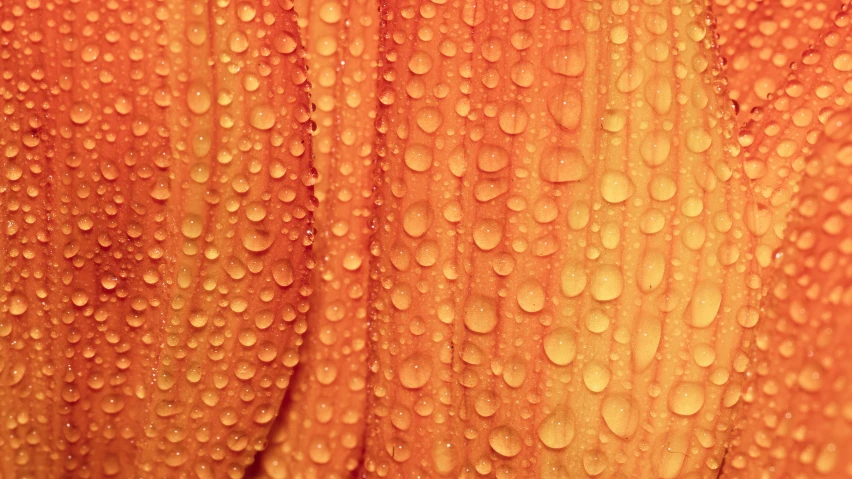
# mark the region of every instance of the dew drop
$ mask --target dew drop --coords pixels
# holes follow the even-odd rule
[[[673,386],[669,398],[669,408],[675,413],[684,416],[691,416],[698,412],[704,404],[705,396],[704,388],[701,384],[693,382],[680,382]]]
[[[547,64],[549,69],[554,73],[570,77],[575,77],[582,74],[586,65],[586,59],[585,52],[577,45],[568,45],[564,46],[558,46],[551,49],[547,55]]]
[[[575,297],[582,293],[586,286],[587,278],[585,271],[581,266],[573,263],[564,264],[561,274],[561,289],[564,295],[570,298]]]
[[[544,308],[545,300],[545,295],[544,288],[538,280],[532,279],[528,279],[519,285],[517,296],[518,303],[522,310],[531,313],[539,312]]]
[[[506,457],[512,457],[516,456],[521,452],[523,444],[523,440],[516,430],[509,425],[495,427],[489,434],[489,443],[492,449],[499,454]]]
[[[496,220],[486,219],[476,221],[473,230],[473,239],[475,244],[481,249],[485,251],[489,251],[495,248],[500,244],[503,235],[502,224]]]
[[[409,68],[411,72],[417,75],[423,75],[429,72],[432,67],[432,57],[427,53],[423,51],[413,52],[408,63]]]
[[[604,364],[596,361],[592,361],[585,366],[583,370],[583,380],[586,387],[591,391],[597,393],[603,391],[607,386],[610,380],[611,372]]]
[[[188,108],[194,113],[198,115],[201,115],[205,113],[210,109],[212,100],[211,95],[205,83],[201,82],[195,82],[188,87],[186,100]]]
[[[644,256],[639,266],[639,270],[637,276],[637,285],[642,292],[650,292],[656,289],[661,283],[664,277],[666,262],[665,256],[660,252],[656,250],[649,250]]]
[[[543,345],[547,358],[555,364],[561,366],[569,365],[575,359],[577,347],[574,333],[569,328],[556,328],[545,336],[543,341]]]
[[[601,404],[601,414],[608,428],[617,436],[626,439],[633,435],[637,430],[639,423],[639,414],[632,400],[629,396],[622,394],[614,394],[606,397]]]
[[[601,195],[607,202],[615,204],[622,203],[631,197],[635,191],[635,187],[633,183],[625,173],[619,171],[609,170],[601,176]]]
[[[72,122],[76,124],[81,125],[85,124],[91,119],[93,115],[93,111],[92,107],[88,103],[82,102],[77,102],[72,105],[70,109],[70,117]]]
[[[500,112],[498,122],[501,130],[508,134],[515,135],[523,132],[526,128],[528,123],[529,115],[523,107],[516,103],[510,103],[503,107],[502,111]]]
[[[403,215],[403,229],[410,237],[418,238],[424,235],[430,227],[433,219],[432,210],[428,202],[424,200],[420,200],[410,205]]]
[[[653,167],[662,165],[667,159],[669,155],[671,147],[669,136],[666,132],[657,130],[646,134],[640,146],[640,154],[645,163],[649,166]]]
[[[314,438],[309,442],[308,451],[308,455],[311,460],[312,461],[317,464],[327,464],[331,458],[331,451],[325,439],[321,438]]]
[[[399,375],[400,383],[405,387],[411,389],[421,388],[427,384],[432,374],[432,361],[428,355],[421,353],[414,353],[403,361],[400,365],[399,370]]]
[[[709,326],[715,319],[721,305],[722,299],[722,293],[720,288],[716,285],[707,281],[697,283],[692,298],[687,309],[687,319],[690,324],[697,328],[704,328]]]
[[[574,148],[560,147],[549,147],[543,151],[539,166],[539,173],[542,180],[554,183],[576,182],[585,178],[588,173],[588,168],[584,160],[580,151]]]
[[[509,162],[509,156],[506,150],[499,146],[491,144],[485,144],[480,147],[477,157],[477,165],[479,169],[485,172],[496,172],[501,170],[507,166]]]
[[[702,153],[706,151],[710,148],[712,141],[709,133],[703,127],[694,127],[687,130],[686,135],[686,145],[688,150],[695,153]]]
[[[242,245],[249,251],[257,253],[268,250],[272,245],[275,240],[275,234],[262,230],[252,228],[242,234]]]
[[[11,295],[8,300],[9,313],[14,316],[18,316],[22,315],[28,310],[29,304],[25,296],[16,293]]]
[[[249,123],[254,127],[261,130],[269,130],[275,125],[275,111],[270,105],[258,105],[253,107],[250,114]]]
[[[287,287],[293,284],[294,278],[294,274],[293,267],[289,260],[285,259],[280,259],[272,265],[272,273],[275,283],[281,287]]]
[[[432,149],[425,145],[417,143],[412,143],[406,149],[404,155],[405,164],[414,171],[419,172],[425,172],[430,168],[433,160],[433,156]]]
[[[563,449],[569,446],[573,440],[575,435],[575,422],[572,412],[566,407],[559,407],[551,413],[542,421],[537,430],[539,438],[546,447],[553,449]]]
[[[434,107],[424,107],[417,112],[416,117],[416,123],[425,133],[435,133],[443,122],[443,115],[439,109]]]
[[[188,215],[183,221],[181,227],[181,231],[186,238],[193,239],[200,237],[203,231],[203,221],[199,216],[195,215]]]
[[[489,333],[496,327],[498,320],[496,300],[482,295],[472,295],[468,300],[465,306],[464,317],[464,324],[470,330],[477,333]]]
[[[623,276],[620,267],[613,265],[600,265],[593,270],[590,279],[590,291],[593,298],[599,301],[610,301],[617,298],[622,294],[623,288]]]

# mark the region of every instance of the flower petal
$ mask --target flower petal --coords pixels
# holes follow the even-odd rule
[[[132,471],[162,477],[193,475],[201,478],[240,473],[260,449],[289,382],[304,321],[310,209],[307,91],[293,13],[279,5],[174,2],[125,4],[85,0],[58,4],[14,0],[2,3],[2,56],[4,106],[2,170],[8,171],[2,199],[4,224],[27,225],[1,237],[4,257],[0,344],[3,422],[0,442],[3,477],[115,476]]]
[[[775,282],[763,308],[766,313],[759,326],[754,380],[744,396],[747,404],[732,445],[722,479],[763,478],[766,470],[780,477],[841,477],[852,465],[849,447],[852,430],[848,418],[852,392],[848,380],[848,346],[852,331],[848,320],[852,302],[852,274],[849,269],[852,232],[852,158],[849,151],[852,134],[852,112],[846,109],[827,118],[827,130],[808,162],[801,188],[792,209],[791,218],[782,248]]]
[[[375,244],[378,252],[371,333],[375,357],[370,374],[371,403],[364,474],[385,477],[495,475],[499,477],[570,477],[574,475],[676,478],[708,474],[719,468],[747,364],[750,326],[737,323],[737,314],[755,309],[761,285],[743,212],[750,193],[740,169],[729,101],[721,95],[718,59],[701,5],[662,2],[582,4],[550,0],[541,2],[388,3],[384,10],[379,127],[380,180]]]
[[[312,84],[312,100],[317,105],[312,117],[317,126],[313,136],[313,150],[318,177],[314,191],[320,203],[315,213],[314,225],[318,233],[312,249],[318,264],[312,272],[313,291],[307,329],[289,396],[269,438],[270,446],[259,458],[260,477],[282,478],[302,475],[312,477],[347,477],[358,466],[363,449],[364,413],[366,397],[368,284],[371,258],[369,247],[372,204],[376,101],[376,67],[379,19],[376,3],[369,1],[339,3],[334,1],[319,4],[305,1],[296,3],[296,11],[305,12],[302,28],[308,53],[309,79]]]

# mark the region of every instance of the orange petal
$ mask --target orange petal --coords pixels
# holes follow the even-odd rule
[[[843,12],[832,16],[820,31],[819,35],[791,68],[770,101],[764,106],[754,110],[749,121],[740,128],[738,139],[744,150],[743,165],[746,176],[750,179],[753,198],[746,211],[748,217],[747,226],[752,234],[759,236],[759,244],[755,251],[756,258],[764,269],[772,265],[772,252],[780,246],[790,205],[803,171],[828,118],[837,107],[847,104],[852,100],[852,90],[848,86],[852,67],[852,36],[848,30],[849,20],[847,13]],[[742,76],[739,81],[749,82]]]
[[[312,274],[313,294],[304,345],[300,349],[300,360],[287,401],[269,438],[270,447],[259,459],[262,472],[258,477],[310,477],[347,478],[359,464],[363,448],[364,417],[367,364],[366,336],[370,255],[369,247],[373,176],[376,102],[375,88],[379,18],[375,1],[333,2],[318,4],[305,1],[296,3],[296,11],[305,12],[302,29],[308,52],[309,76],[316,110],[311,116],[317,127],[313,137],[313,149],[318,178],[314,191],[319,201],[314,224],[319,233],[312,248],[318,263]]]
[[[834,110],[849,103],[848,72],[852,69],[851,38],[848,32],[848,18],[835,3],[817,6],[817,12],[810,15],[799,7],[759,9],[750,16],[762,16],[764,21],[747,23],[744,31],[760,30],[734,39],[734,44],[747,39],[748,45],[741,44],[728,72],[734,89],[742,88],[747,98],[751,84],[772,94],[765,107],[755,109],[740,135],[740,142],[746,147],[744,164],[755,194],[750,230],[761,237],[755,256],[771,277],[771,292],[765,300],[754,359],[754,381],[747,386],[745,418],[735,427],[734,443],[726,459],[725,478],[764,478],[769,470],[776,477],[834,477],[850,467],[842,448],[852,434],[836,417],[848,394],[842,386],[845,376],[836,355],[849,333],[836,320],[847,307],[844,289],[850,282],[843,270],[829,263],[842,260],[845,249],[835,235],[843,236],[842,208],[832,196],[849,189],[843,156],[844,142],[849,137],[847,112],[831,116]],[[771,73],[781,65],[768,65],[765,60],[785,58],[785,52],[797,60],[785,74]],[[744,64],[765,62],[761,68],[737,71]],[[781,245],[781,262],[773,262],[773,251]],[[771,20],[787,15],[794,18],[774,24]],[[776,27],[785,29],[787,33],[763,31]],[[785,231],[791,206],[793,211],[790,227]],[[770,77],[778,79],[773,82],[763,81]],[[812,36],[810,42],[797,41]]]
[[[5,120],[0,138],[6,154],[2,156],[4,223],[22,225],[2,235],[4,260],[0,337],[3,423],[0,438],[0,471],[4,477],[102,477],[137,473],[154,477],[238,475],[262,446],[288,384],[305,319],[309,200],[308,101],[293,12],[278,5],[168,3],[121,4],[87,0],[59,5],[22,0],[2,4],[2,65]]]
[[[781,253],[777,279],[766,301],[757,342],[759,362],[755,365],[755,379],[745,397],[748,405],[729,453],[723,479],[763,478],[768,470],[776,477],[841,477],[852,471],[849,446],[852,433],[849,423],[852,389],[848,383],[848,346],[852,332],[848,320],[852,302],[852,275],[849,268],[852,232],[852,162],[849,155],[852,136],[852,114],[848,110],[828,118],[826,134],[818,143],[819,147],[808,162]]]
[[[842,0],[830,0],[823,2],[743,2],[728,0],[713,0],[713,11],[716,17],[715,25],[721,54],[726,58],[726,74],[731,98],[736,101],[741,121],[747,121],[754,107],[762,107],[771,102],[792,71],[791,67],[799,62],[804,54],[823,34],[834,26],[834,19],[846,2]]]
[[[742,216],[749,193],[740,169],[728,100],[719,94],[718,59],[705,23],[707,13],[696,4],[610,2],[592,8],[559,0],[539,2],[388,3],[384,11],[379,124],[380,181],[375,246],[378,255],[372,321],[371,404],[363,474],[372,477],[574,477],[705,477],[719,469],[748,361],[746,351],[752,319],[761,285],[750,251],[754,244]]]

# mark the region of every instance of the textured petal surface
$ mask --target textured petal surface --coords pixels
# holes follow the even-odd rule
[[[311,278],[313,290],[305,342],[300,351],[300,363],[280,417],[269,438],[270,447],[259,459],[262,478],[345,478],[358,466],[363,450],[364,416],[366,394],[367,352],[366,346],[370,259],[370,219],[373,210],[374,144],[377,99],[375,93],[379,21],[377,3],[368,0],[332,2],[301,1],[296,4],[307,52],[312,99],[316,107],[312,115],[316,128],[313,137],[315,167],[319,175],[314,190],[319,203],[314,222],[317,235],[313,248],[317,263]]]
[[[810,477],[848,477],[852,472],[850,456],[852,390],[849,385],[848,346],[852,332],[852,265],[852,220],[852,114],[847,110],[829,117],[825,136],[821,137],[816,150],[807,163],[801,189],[793,206],[790,223],[780,255],[780,265],[771,292],[764,302],[765,315],[759,328],[755,381],[745,398],[747,406],[728,457],[723,478]]]
[[[544,2],[387,3],[380,70],[380,185],[375,249],[378,259],[373,293],[371,403],[364,473],[366,477],[595,477],[715,477],[721,464],[735,405],[739,402],[760,286],[745,212],[750,193],[740,167],[729,102],[721,93],[720,65],[702,4],[656,2],[571,3],[552,0]]]
[[[772,266],[772,253],[780,246],[792,199],[795,195],[807,162],[831,114],[838,109],[847,107],[852,99],[852,39],[847,12],[831,14],[809,48],[802,53],[768,103],[752,112],[751,117],[739,130],[738,139],[743,148],[743,169],[750,182],[753,199],[746,211],[749,231],[759,237],[759,244],[755,250],[756,258],[763,268]]]
[[[4,477],[239,477],[265,439],[289,382],[304,321],[311,202],[308,98],[294,15],[285,4],[179,2],[13,1],[0,3],[0,39],[3,175],[2,291],[0,295],[0,392],[0,471]]]
[[[747,121],[754,107],[762,107],[772,101],[804,54],[814,46],[824,32],[834,26],[834,19],[847,2],[843,0],[812,1],[795,1],[714,0],[712,8],[716,18],[715,28],[721,53],[726,60],[725,74],[728,79],[728,89],[731,97],[736,103],[741,121]]]

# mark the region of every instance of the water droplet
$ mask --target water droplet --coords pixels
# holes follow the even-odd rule
[[[518,303],[522,310],[531,313],[539,312],[544,308],[545,300],[545,295],[544,288],[538,280],[532,279],[528,279],[519,285],[517,296]]]
[[[485,172],[496,172],[501,170],[507,166],[509,162],[509,156],[506,150],[499,146],[491,144],[485,144],[480,147],[477,157],[477,165],[479,169]]]
[[[669,175],[654,175],[649,182],[648,189],[651,198],[657,201],[667,201],[674,197],[677,191],[677,184]]]
[[[428,355],[421,353],[414,353],[403,361],[400,365],[399,372],[399,378],[402,385],[407,388],[412,389],[420,388],[427,384],[432,374],[432,361]]]
[[[327,464],[331,459],[331,451],[325,439],[317,437],[314,437],[310,442],[308,449],[309,458],[316,464]]]
[[[706,151],[710,148],[712,141],[710,134],[703,127],[694,127],[687,130],[686,134],[686,146],[691,152],[698,153],[702,153]]]
[[[495,300],[481,295],[472,295],[465,304],[464,321],[466,327],[472,331],[478,333],[489,333],[496,327],[498,320],[497,305]]]
[[[590,291],[593,298],[599,301],[610,301],[617,298],[622,294],[623,288],[623,276],[620,267],[613,265],[600,265],[593,270],[590,280]]]
[[[512,66],[510,75],[513,82],[517,85],[524,88],[532,86],[535,80],[535,74],[536,68],[534,64],[528,61],[520,60]]]
[[[589,331],[598,334],[602,333],[607,330],[611,322],[611,318],[601,309],[592,309],[588,314],[586,320],[586,326]]]
[[[281,259],[272,264],[272,273],[274,281],[281,287],[288,287],[294,282],[294,274],[292,265],[290,261],[286,259]]]
[[[637,285],[642,292],[650,292],[655,290],[661,283],[665,274],[666,260],[664,255],[660,252],[656,250],[651,250],[646,252],[639,266],[639,270],[637,274]]]
[[[439,109],[434,107],[424,107],[417,111],[416,120],[417,125],[426,133],[434,133],[440,127],[443,122],[443,115]]]
[[[632,400],[629,396],[622,394],[614,394],[606,397],[601,404],[601,414],[608,428],[617,436],[626,439],[633,435],[637,430],[639,423],[639,414]]]
[[[563,449],[569,446],[573,440],[575,435],[575,422],[572,412],[566,407],[559,407],[551,413],[542,421],[537,430],[539,438],[546,447],[553,449]]]
[[[15,316],[19,316],[24,314],[28,310],[29,304],[25,296],[16,293],[9,296],[8,303],[9,313]]]
[[[608,170],[601,176],[601,196],[607,201],[614,204],[620,203],[625,201],[633,195],[635,191],[635,186],[628,176],[620,171]]]
[[[569,77],[575,77],[582,74],[586,65],[586,60],[585,51],[578,45],[566,45],[552,48],[547,55],[547,65],[552,72]]]
[[[570,298],[575,297],[582,293],[586,286],[587,278],[586,274],[582,267],[573,263],[564,264],[561,274],[561,289],[564,295]]]
[[[588,168],[584,160],[580,151],[574,148],[556,147],[549,147],[543,151],[539,166],[539,174],[544,181],[555,183],[573,182],[583,180],[588,174]]]
[[[523,440],[516,430],[509,425],[495,427],[489,434],[489,443],[492,449],[499,454],[506,457],[512,457],[516,456],[521,452],[523,445]]]
[[[253,107],[250,114],[249,122],[254,127],[261,130],[269,130],[274,126],[276,118],[274,109],[268,105],[258,105]]]
[[[747,328],[751,328],[758,324],[759,317],[759,313],[754,307],[744,306],[740,308],[737,314],[737,321],[742,327]]]
[[[489,251],[497,247],[501,242],[503,233],[502,228],[502,224],[496,220],[486,219],[476,221],[473,230],[473,235],[474,243],[481,249],[485,251]]]
[[[640,154],[645,163],[649,166],[653,167],[661,165],[666,161],[669,155],[671,147],[669,136],[665,131],[656,130],[646,134],[640,146]]]
[[[688,323],[697,328],[704,328],[709,326],[715,319],[721,305],[722,299],[722,293],[720,288],[711,282],[704,281],[698,283],[695,287],[692,298],[687,309],[687,319]]]
[[[433,219],[431,207],[427,201],[423,200],[411,204],[405,212],[403,216],[403,229],[410,237],[418,238],[424,235],[428,230],[431,225]]]
[[[546,356],[556,365],[563,366],[570,364],[575,359],[577,347],[574,332],[567,328],[556,328],[545,336],[543,343]]]
[[[505,105],[499,115],[499,126],[505,133],[514,135],[521,133],[525,130],[528,123],[529,116],[525,109],[520,105],[516,103],[511,103],[506,105]]]
[[[656,354],[661,339],[662,327],[660,319],[651,315],[643,313],[639,315],[637,322],[635,337],[634,356],[634,366],[636,371],[644,371],[652,362]]]
[[[475,397],[474,403],[474,407],[478,415],[482,417],[490,417],[494,415],[499,408],[500,404],[500,400],[498,396],[490,391],[483,391]]]
[[[230,50],[235,53],[241,53],[246,51],[249,47],[249,43],[245,33],[238,31],[234,31],[229,34],[228,40],[228,45]]]
[[[583,372],[583,379],[584,383],[589,390],[596,393],[604,390],[607,386],[609,382],[611,374],[610,370],[603,364],[597,361],[593,361],[585,365]]]
[[[698,412],[704,404],[705,396],[704,388],[701,384],[693,382],[681,382],[674,385],[669,396],[669,407],[674,413],[685,416],[689,416]]]
[[[207,112],[210,108],[212,100],[210,93],[205,83],[201,82],[195,82],[188,87],[186,101],[187,101],[187,105],[192,112],[198,115],[201,115]]]
[[[408,63],[408,66],[411,72],[417,75],[423,75],[429,72],[432,67],[432,57],[427,53],[423,51],[419,51],[412,54]]]
[[[244,232],[242,236],[242,245],[249,251],[257,253],[265,251],[270,248],[275,240],[276,235],[267,231],[252,228]]]
[[[77,102],[72,105],[70,109],[70,117],[72,121],[76,124],[80,125],[85,124],[92,118],[93,114],[93,110],[90,104],[83,102]]]
[[[554,90],[547,100],[547,107],[555,122],[561,127],[570,130],[574,130],[578,127],[582,117],[583,98],[580,92],[576,88],[566,86],[565,87]]]
[[[431,148],[422,144],[414,143],[408,146],[404,154],[404,161],[407,166],[414,171],[419,172],[425,172],[430,168],[433,160],[433,154]]]

